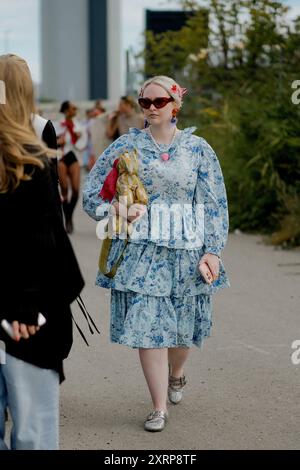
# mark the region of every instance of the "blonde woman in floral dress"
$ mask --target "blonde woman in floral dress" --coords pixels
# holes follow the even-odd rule
[[[186,90],[182,88],[171,78],[159,75],[146,81],[141,90],[139,102],[147,122],[145,130],[132,128],[111,145],[100,157],[87,179],[84,191],[84,209],[95,220],[101,220],[110,213],[121,214],[133,223],[134,230],[124,251],[124,255],[114,278],[109,278],[99,271],[96,282],[98,286],[111,289],[111,341],[138,349],[141,363],[153,403],[153,410],[146,419],[143,427],[148,431],[162,431],[168,418],[167,399],[174,404],[181,402],[186,380],[183,369],[192,345],[200,347],[204,338],[210,336],[212,321],[212,295],[219,289],[230,285],[220,257],[226,243],[228,232],[228,214],[226,192],[221,169],[216,154],[204,139],[194,134],[196,127],[178,130],[176,117],[182,105]],[[146,189],[149,201],[145,211],[135,204],[131,209],[129,217],[114,195],[106,196],[101,191],[107,182],[115,161],[121,154],[135,149],[138,153],[139,165],[139,176]],[[124,249],[124,240],[114,237],[109,255],[108,266],[112,267]]]

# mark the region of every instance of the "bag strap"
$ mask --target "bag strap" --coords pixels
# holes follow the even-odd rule
[[[73,315],[74,314],[71,314],[72,318],[72,319],[74,323],[77,328],[77,329],[87,346],[89,346],[89,344],[86,339],[84,334],[83,333],[81,329],[77,323]]]
[[[107,263],[112,241],[110,238],[107,238],[103,240],[99,259],[99,268],[100,272],[104,274],[106,277],[111,278],[111,279],[115,277],[117,270],[123,259],[125,250],[127,246],[128,242],[128,237],[125,241],[125,243],[121,253],[117,261],[116,261],[109,272],[107,269]]]
[[[97,327],[94,321],[88,311],[80,295],[78,295],[78,297],[76,299],[77,303],[85,318],[87,322],[91,334],[94,334],[94,332],[89,322],[91,322],[92,325],[98,334],[100,334],[100,332]]]
[[[89,328],[90,333],[94,335],[94,332],[92,326],[93,326],[97,333],[100,334],[100,332],[91,316],[88,311],[81,296],[79,294],[76,300],[76,301],[79,307],[85,318]],[[71,313],[72,319],[79,333],[83,339],[87,346],[89,346],[89,345],[83,332],[76,321],[73,315]]]

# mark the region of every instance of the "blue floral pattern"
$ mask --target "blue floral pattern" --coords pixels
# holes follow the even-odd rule
[[[195,128],[188,128],[179,133],[169,151],[170,157],[169,161],[162,161],[158,150],[147,132],[133,128],[126,134],[113,143],[98,159],[86,182],[83,195],[84,210],[95,220],[102,220],[109,211],[110,203],[102,200],[99,194],[105,179],[112,167],[114,160],[126,150],[137,149],[139,161],[139,175],[149,196],[148,213],[135,224],[134,232],[125,249],[123,260],[114,278],[110,279],[98,272],[96,285],[111,289],[111,341],[134,347],[149,348],[201,345],[203,338],[209,336],[212,323],[212,306],[211,295],[221,288],[231,286],[222,261],[220,261],[220,277],[211,285],[206,284],[198,270],[198,264],[204,253],[212,253],[220,256],[226,244],[228,233],[228,213],[226,192],[222,172],[216,154],[204,139],[194,135]],[[174,224],[170,218],[170,229],[165,237],[163,232],[153,231],[153,210],[157,207],[175,207],[182,224]],[[123,250],[124,240],[114,238],[108,261],[108,268],[112,266]],[[203,207],[203,217],[197,217],[198,207]],[[204,229],[201,234],[199,226],[202,222]],[[181,210],[186,204],[191,210]],[[168,148],[161,146],[162,152]]]

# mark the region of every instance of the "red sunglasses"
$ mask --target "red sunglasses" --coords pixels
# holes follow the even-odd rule
[[[169,103],[175,100],[171,96],[170,98],[164,97],[159,97],[152,100],[148,98],[139,98],[139,100],[138,101],[140,106],[145,109],[150,109],[151,105],[153,104],[156,109],[160,109],[164,107]]]

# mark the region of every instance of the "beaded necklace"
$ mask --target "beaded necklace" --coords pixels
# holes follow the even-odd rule
[[[170,157],[169,151],[173,144],[177,133],[177,129],[175,126],[174,132],[171,143],[170,144],[165,152],[162,152],[162,150],[159,145],[155,140],[151,131],[151,129],[149,126],[149,132],[152,140],[155,145],[159,151],[160,153],[160,157],[163,161],[167,161],[171,158]]]

